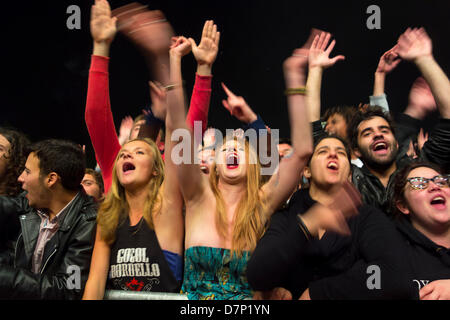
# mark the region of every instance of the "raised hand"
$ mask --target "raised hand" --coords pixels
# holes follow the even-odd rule
[[[191,44],[193,53],[196,60],[199,65],[206,65],[211,67],[215,60],[217,56],[219,44],[220,36],[220,32],[217,31],[217,27],[212,19],[205,22],[200,43],[198,47],[195,41],[191,38],[188,39]]]
[[[396,51],[401,58],[409,61],[413,61],[419,58],[428,56],[432,56],[432,42],[430,38],[426,32],[424,28],[415,29],[408,28],[399,38],[397,42],[397,46]]]
[[[152,103],[151,109],[154,116],[159,119],[163,121],[165,121],[166,114],[167,110],[167,100],[166,91],[165,89],[160,83],[156,82],[149,81],[150,93],[150,95]]]
[[[423,119],[428,114],[436,110],[437,108],[436,102],[430,88],[428,84],[423,77],[418,77],[414,82],[412,86],[409,94],[409,98],[408,105],[404,113],[405,113],[414,118],[419,119]]]
[[[137,3],[132,3],[113,10],[113,14],[118,17],[118,28],[124,35],[145,52],[153,56],[167,55],[171,42],[171,38],[174,34],[171,26],[161,11],[157,10],[148,10],[147,7]]]
[[[127,116],[122,119],[121,124],[119,130],[119,135],[118,140],[119,138],[119,143],[122,145],[128,141],[130,136],[131,131],[134,123],[133,119],[131,116]]]
[[[224,83],[222,83],[222,87],[227,95],[227,100],[222,100],[223,106],[229,111],[231,115],[235,117],[242,122],[249,124],[257,119],[257,116],[248,105],[243,97],[237,96],[226,87]]]
[[[172,43],[170,47],[170,51],[169,51],[171,56],[181,58],[188,54],[191,50],[191,43],[186,38],[182,36],[177,36],[179,37],[172,37]]]
[[[397,45],[392,48],[383,54],[380,59],[377,67],[376,72],[381,73],[388,73],[395,69],[396,67],[401,61],[397,52],[396,53]]]
[[[316,35],[309,51],[308,61],[310,69],[315,67],[319,67],[324,69],[334,65],[337,61],[346,59],[343,55],[339,55],[331,59],[329,56],[335,45],[336,41],[334,39],[327,48],[328,43],[332,34],[323,32],[319,35]]]
[[[108,1],[104,0],[95,0],[95,4],[91,8],[91,15],[90,28],[92,37],[95,43],[103,43],[110,44],[114,38],[117,31],[116,24],[117,18],[111,16],[111,9]]]

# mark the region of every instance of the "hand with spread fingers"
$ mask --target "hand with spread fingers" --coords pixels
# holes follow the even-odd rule
[[[424,28],[408,28],[398,39],[396,51],[402,59],[412,61],[422,57],[428,56],[432,56],[432,42],[430,38],[426,32]]]
[[[118,29],[131,41],[145,52],[155,57],[167,54],[171,43],[171,37],[174,35],[172,27],[161,10],[148,10],[147,7],[137,3],[132,3],[113,10],[113,14],[118,18]]]
[[[346,59],[343,55],[339,55],[333,58],[329,58],[330,54],[334,47],[336,42],[337,41],[333,40],[328,47],[328,43],[332,34],[323,32],[320,35],[316,35],[311,46],[309,50],[309,56],[308,58],[309,68],[319,67],[324,69],[333,66],[337,61]]]

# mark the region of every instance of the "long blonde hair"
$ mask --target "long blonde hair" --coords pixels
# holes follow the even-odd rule
[[[260,196],[260,188],[262,185],[262,178],[260,173],[261,166],[254,150],[246,139],[245,144],[245,148],[247,167],[246,178],[246,188],[236,208],[234,219],[234,226],[232,234],[231,254],[236,253],[238,257],[247,249],[254,250],[258,241],[263,235],[265,228],[265,222],[263,218],[263,212],[265,208],[265,204],[263,200]],[[225,203],[218,186],[219,177],[216,173],[216,163],[213,162],[209,179],[210,185],[216,199],[216,224],[219,235],[225,239],[228,234],[228,222]]]
[[[110,189],[99,209],[97,217],[97,222],[101,229],[101,238],[110,245],[115,241],[117,227],[124,222],[130,209],[125,196],[125,189],[120,183],[117,176],[116,169],[117,162],[119,158],[120,152],[119,152],[115,161],[112,174],[112,184]],[[153,141],[147,138],[137,138],[126,143],[122,148],[129,143],[135,141],[142,141],[147,143],[150,147],[153,157],[153,171],[157,172],[157,176],[152,176],[147,185],[148,192],[144,207],[144,211],[143,216],[150,228],[154,229],[152,212],[159,212],[162,203],[161,188],[164,178],[164,163],[157,146]]]

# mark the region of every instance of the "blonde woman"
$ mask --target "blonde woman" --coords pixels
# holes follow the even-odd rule
[[[304,97],[301,89],[291,91],[299,94],[287,95],[293,145],[293,153],[281,161],[278,172],[262,187],[260,181],[260,167],[256,160],[257,156],[249,144],[235,139],[228,139],[216,149],[215,162],[212,166],[209,176],[202,174],[200,166],[192,164],[182,164],[177,167],[178,179],[186,208],[185,269],[182,289],[190,299],[244,299],[252,297],[252,291],[247,282],[245,275],[247,262],[257,242],[263,233],[266,223],[275,209],[284,203],[300,181],[300,172],[310,155],[312,148],[311,130],[305,114]],[[180,128],[189,129],[185,124],[185,118],[181,70],[181,58],[192,50],[198,49],[192,42],[183,37],[178,37],[170,50],[170,77],[175,89],[168,92],[168,110],[166,124],[167,128],[173,130]],[[285,79],[288,88],[299,89],[305,86],[305,74],[306,58],[295,55],[284,62]],[[220,35],[213,21],[207,21],[203,30],[204,46],[216,46]]]
[[[89,276],[84,293],[83,299],[102,299],[106,289],[166,292],[179,292],[181,283],[184,230],[184,219],[182,213],[182,200],[177,181],[175,168],[170,158],[163,162],[159,149],[153,141],[148,139],[134,139],[124,144],[120,149],[115,159],[112,174],[111,188],[99,209],[97,221],[97,230]],[[104,0],[96,0],[93,10],[93,23],[104,37],[110,40],[116,29],[115,20],[111,15],[109,4]],[[105,52],[109,50],[110,41],[94,42],[94,52]],[[165,92],[155,85],[150,88],[156,93],[154,97],[159,99],[161,104],[165,103]],[[169,153],[172,148],[170,140],[166,140],[166,149]],[[166,130],[168,138],[172,133]]]

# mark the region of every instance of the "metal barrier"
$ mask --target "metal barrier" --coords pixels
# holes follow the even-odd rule
[[[188,300],[187,295],[185,294],[170,293],[160,292],[142,292],[119,290],[107,290],[104,296],[104,300]]]

